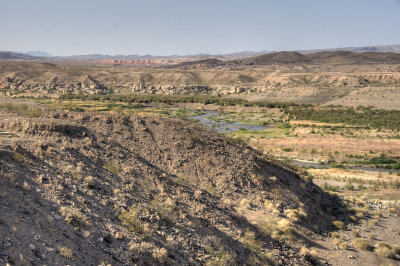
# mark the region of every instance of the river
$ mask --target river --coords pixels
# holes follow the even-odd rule
[[[190,118],[206,126],[215,130],[220,133],[227,133],[242,130],[240,129],[251,130],[264,130],[270,128],[272,128],[272,126],[263,126],[257,125],[247,124],[236,122],[232,122],[216,121],[210,118],[211,117],[219,114],[219,112],[215,111],[211,111],[209,112],[205,112],[204,114],[192,116]]]

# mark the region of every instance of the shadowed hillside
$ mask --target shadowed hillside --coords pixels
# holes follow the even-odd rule
[[[131,264],[199,264],[220,262],[224,264],[277,263],[288,265],[309,264],[313,258],[296,254],[300,243],[308,243],[307,236],[331,229],[331,213],[341,206],[338,201],[325,194],[316,186],[289,168],[276,165],[243,143],[226,138],[189,123],[173,119],[130,117],[112,115],[64,113],[42,113],[41,118],[28,118],[2,112],[0,130],[6,137],[0,140],[0,189],[1,213],[8,213],[0,219],[0,235],[7,247],[2,254],[4,260],[17,264],[40,263],[95,264],[110,263],[114,265]]]

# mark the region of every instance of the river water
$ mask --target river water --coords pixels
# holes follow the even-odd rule
[[[211,117],[219,114],[219,112],[215,111],[211,111],[200,115],[192,116],[190,118],[206,126],[215,130],[220,133],[227,133],[242,130],[240,129],[253,130],[262,130],[270,128],[272,128],[272,126],[261,126],[257,125],[245,124],[237,122],[233,122],[215,121],[209,117]]]

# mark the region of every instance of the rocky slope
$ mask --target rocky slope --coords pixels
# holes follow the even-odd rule
[[[276,264],[293,265],[317,263],[310,255],[297,253],[301,245],[309,245],[313,236],[331,229],[332,213],[340,207],[339,201],[325,194],[315,185],[291,169],[277,165],[242,143],[222,137],[191,123],[173,119],[149,118],[94,114],[62,113],[42,113],[41,117],[29,118],[4,111],[0,111],[0,208],[0,263],[61,265],[192,264]]]

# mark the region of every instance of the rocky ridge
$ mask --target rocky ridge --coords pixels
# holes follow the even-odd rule
[[[48,113],[39,118],[28,118],[1,112],[0,132],[5,132],[0,142],[0,210],[8,215],[0,217],[1,261],[22,264],[30,263],[94,265],[109,264],[204,264],[222,260],[226,264],[242,264],[264,262],[292,265],[315,263],[314,259],[297,253],[299,247],[289,239],[319,234],[331,228],[331,212],[340,207],[339,201],[322,192],[318,187],[303,178],[292,169],[278,166],[244,144],[221,136],[190,123],[172,119],[134,117],[94,114]],[[309,240],[297,240],[305,244]]]

